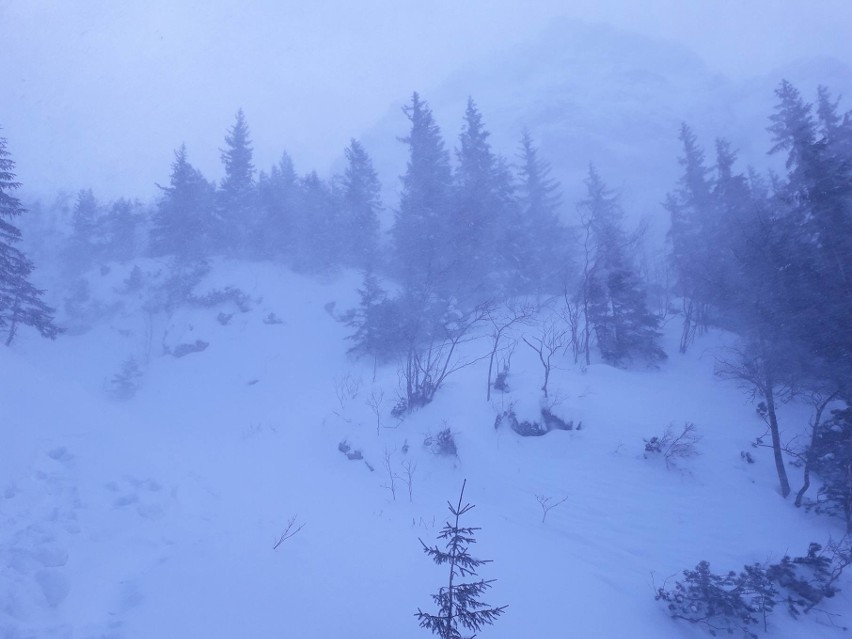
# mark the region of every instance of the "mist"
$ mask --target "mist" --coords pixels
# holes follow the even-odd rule
[[[0,87],[0,511],[0,639],[203,637],[501,638],[718,636],[835,639],[844,635],[852,608],[852,73],[852,4],[841,2],[756,1],[396,2],[0,2]]]
[[[440,2],[419,6],[389,2],[251,3],[152,2],[124,7],[108,2],[0,2],[0,28],[6,62],[0,72],[5,95],[0,123],[14,150],[20,179],[31,196],[90,187],[105,197],[150,197],[157,193],[153,183],[165,181],[172,151],[184,142],[198,166],[211,177],[221,177],[218,154],[222,136],[237,108],[243,108],[253,128],[258,167],[270,166],[286,148],[303,172],[316,168],[324,174],[340,156],[350,137],[357,137],[417,89],[427,96],[451,74],[536,37],[557,17],[606,24],[654,39],[670,40],[696,52],[713,71],[736,78],[759,76],[794,60],[818,56],[852,60],[852,48],[846,36],[852,9],[842,0],[818,3],[803,10],[799,2],[650,2],[639,5],[617,2],[530,3]]]

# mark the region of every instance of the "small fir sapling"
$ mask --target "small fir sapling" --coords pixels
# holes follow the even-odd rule
[[[415,616],[419,619],[420,626],[429,630],[442,639],[473,639],[483,626],[492,624],[505,610],[507,606],[492,607],[480,600],[481,595],[492,586],[493,580],[482,580],[463,582],[458,580],[477,577],[477,569],[490,561],[473,558],[468,551],[470,544],[475,543],[475,534],[480,528],[460,526],[459,519],[473,508],[472,504],[463,504],[463,497],[466,484],[464,480],[457,506],[447,503],[452,516],[450,521],[446,522],[438,538],[446,541],[443,549],[438,546],[428,546],[420,539],[425,553],[438,565],[449,565],[448,586],[442,586],[432,598],[438,609],[437,614],[427,613],[419,609]],[[462,631],[474,633],[463,635]]]
[[[124,361],[119,372],[114,375],[110,381],[108,387],[109,392],[115,399],[124,400],[131,398],[136,392],[139,387],[143,373],[138,363],[135,358],[131,357]]]

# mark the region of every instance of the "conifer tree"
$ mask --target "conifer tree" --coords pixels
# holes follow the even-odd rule
[[[347,263],[364,268],[375,261],[375,255],[378,248],[380,200],[381,186],[376,172],[369,156],[361,143],[353,138],[344,152],[347,162],[347,167],[341,181],[341,188],[343,227],[340,231],[345,244],[343,258]]]
[[[483,626],[490,625],[505,612],[507,606],[491,607],[480,600],[481,595],[492,586],[494,580],[459,581],[478,577],[477,570],[491,561],[473,558],[469,552],[469,545],[475,542],[475,533],[481,529],[460,525],[460,518],[475,506],[462,503],[466,481],[464,481],[457,506],[447,503],[453,520],[446,522],[438,538],[446,541],[443,548],[437,546],[428,546],[420,539],[424,551],[437,565],[449,565],[448,585],[442,586],[432,598],[438,609],[437,614],[427,613],[420,610],[415,614],[421,625],[442,639],[463,639],[462,631],[473,632],[465,639],[473,639]]]
[[[680,129],[679,138],[683,146],[683,154],[679,159],[683,172],[676,189],[667,195],[665,206],[671,217],[668,237],[671,247],[670,260],[674,268],[676,279],[676,292],[682,300],[683,326],[679,349],[681,353],[685,352],[697,333],[707,328],[710,306],[713,301],[712,288],[713,281],[709,274],[715,260],[717,247],[712,229],[714,218],[719,214],[712,194],[711,169],[706,166],[704,153],[690,127],[683,123]]]
[[[314,273],[331,271],[341,265],[341,249],[343,242],[343,230],[340,223],[339,192],[332,186],[321,178],[313,171],[300,180],[298,215],[295,228],[296,248],[294,258],[294,265],[297,269]]]
[[[796,88],[784,80],[776,91],[779,101],[771,118],[770,132],[774,143],[770,153],[786,152],[787,176],[778,184],[777,197],[785,216],[776,223],[784,223],[787,239],[785,250],[789,260],[796,264],[795,270],[785,269],[786,305],[780,309],[789,320],[790,331],[813,353],[812,365],[818,369],[821,376],[829,376],[852,394],[852,358],[848,357],[852,349],[852,256],[852,123],[848,114],[841,118],[827,90],[820,89],[816,119],[811,105],[805,102]]]
[[[524,130],[520,144],[518,174],[519,179],[518,192],[519,196],[518,221],[511,225],[512,233],[508,251],[517,257],[521,290],[554,291],[560,292],[564,284],[565,271],[570,263],[570,257],[567,253],[568,234],[558,217],[561,201],[558,182],[551,177],[551,168],[548,162],[541,158],[529,131]]]
[[[255,244],[263,257],[280,258],[294,255],[298,239],[296,235],[296,222],[300,193],[299,179],[290,156],[285,151],[277,164],[272,166],[269,173],[261,172],[258,179],[258,194],[261,220],[256,232]]]
[[[346,338],[354,343],[348,352],[356,356],[368,355],[374,359],[374,365],[388,360],[397,355],[405,347],[403,330],[398,313],[399,304],[388,298],[387,292],[382,288],[376,274],[368,267],[363,273],[363,282],[361,288],[357,290],[359,297],[359,307],[349,314],[346,321],[347,325],[355,329],[355,333]]]
[[[450,246],[453,254],[453,271],[459,276],[457,285],[464,289],[480,288],[479,298],[491,296],[497,288],[505,288],[505,281],[510,279],[510,272],[516,270],[516,264],[511,260],[508,231],[517,218],[513,215],[515,202],[510,173],[505,163],[494,154],[488,141],[490,134],[485,128],[482,116],[473,100],[469,98],[465,112],[463,125],[456,153],[458,164],[455,174],[455,190],[452,231]]]
[[[105,215],[103,224],[104,244],[104,257],[109,260],[127,261],[139,254],[139,245],[138,230],[144,219],[141,202],[120,198],[110,205],[109,211]]]
[[[409,157],[406,172],[402,177],[402,190],[392,232],[394,244],[394,269],[406,289],[423,291],[434,288],[447,276],[452,258],[447,239],[450,235],[449,213],[452,193],[452,177],[449,158],[440,130],[427,103],[415,91],[410,103],[402,109],[411,124],[409,135],[399,139],[409,147]]]
[[[583,219],[591,246],[590,264],[583,284],[588,302],[587,320],[593,326],[602,358],[609,363],[620,365],[636,360],[652,363],[665,359],[666,355],[659,345],[659,319],[648,310],[646,289],[631,261],[628,250],[639,239],[629,237],[622,228],[622,213],[615,196],[606,186],[592,165],[586,180],[587,198],[580,203]]]
[[[218,245],[227,253],[238,255],[245,255],[255,252],[258,247],[251,246],[252,230],[258,223],[256,193],[254,178],[253,152],[247,123],[243,110],[239,109],[235,118],[235,123],[228,131],[225,138],[226,148],[221,151],[221,159],[226,172],[217,194],[218,234]]]
[[[214,187],[189,163],[185,144],[175,151],[175,158],[172,164],[169,186],[160,188],[163,196],[158,201],[151,232],[151,252],[155,255],[173,255],[180,261],[189,261],[201,259],[211,250],[213,227]]]
[[[7,150],[5,137],[0,137],[0,328],[6,332],[5,342],[7,346],[11,344],[21,324],[35,328],[42,336],[52,339],[60,332],[54,323],[54,310],[45,304],[42,298],[44,292],[33,285],[29,278],[35,266],[15,245],[21,241],[23,235],[13,221],[26,211],[20,201],[13,193],[20,187],[14,172],[15,165]]]
[[[66,250],[67,262],[72,271],[81,271],[89,267],[100,257],[103,246],[102,237],[102,210],[91,189],[83,189],[78,192],[72,215],[71,235]]]

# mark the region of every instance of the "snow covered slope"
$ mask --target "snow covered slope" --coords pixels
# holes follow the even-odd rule
[[[473,554],[493,560],[480,574],[497,580],[486,601],[510,607],[481,637],[695,637],[703,633],[670,619],[654,597],[654,586],[707,558],[718,572],[805,551],[808,543],[840,534],[836,522],[797,510],[778,496],[769,451],[749,447],[763,425],[740,390],[713,377],[715,359],[728,337],[705,335],[685,357],[676,355],[676,325],[671,325],[670,359],[657,370],[621,371],[596,362],[586,368],[560,356],[549,387],[551,410],[583,428],[526,438],[494,424],[497,413],[513,402],[519,417],[533,417],[540,406],[541,367],[535,354],[521,342],[513,354],[508,391],[485,401],[487,361],[480,361],[451,376],[432,404],[400,421],[390,415],[399,384],[395,366],[378,367],[346,357],[346,329],[333,316],[355,304],[357,278],[349,274],[318,283],[269,264],[217,263],[196,288],[196,295],[238,287],[246,298],[166,312],[150,310],[151,288],[169,272],[164,262],[140,261],[144,286],[119,295],[132,264],[91,275],[91,300],[112,311],[50,344],[23,332],[0,366],[3,445],[0,449],[0,637],[210,637],[425,637],[413,615],[444,582],[444,573],[424,556],[418,537],[432,544],[464,479],[473,509],[468,524],[482,527]],[[770,619],[770,635],[779,639],[840,637],[852,610],[852,584],[847,577],[825,611],[794,622],[781,610]],[[697,425],[699,456],[678,460],[674,468],[644,454],[644,439],[689,422]],[[132,358],[141,372],[135,393],[117,400],[114,378]],[[437,456],[422,444],[445,427],[454,432],[458,456]],[[790,437],[807,423],[808,408],[790,403],[782,411],[784,433]],[[462,356],[471,360],[490,350],[486,337],[466,345]],[[539,499],[566,500],[543,517]],[[291,521],[297,533],[273,549]],[[343,442],[364,458],[350,460],[340,449]],[[178,358],[180,346],[208,344]],[[745,463],[740,451],[751,451],[756,463]]]

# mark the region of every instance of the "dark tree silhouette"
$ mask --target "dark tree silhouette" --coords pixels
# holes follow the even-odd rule
[[[42,299],[43,291],[35,287],[28,279],[34,268],[33,263],[15,246],[22,238],[20,230],[13,224],[13,220],[25,212],[20,200],[11,194],[21,186],[15,179],[14,169],[15,165],[6,148],[6,139],[0,136],[0,329],[6,331],[6,346],[10,345],[16,335],[18,327],[22,324],[33,327],[43,336],[51,339],[55,338],[59,331],[53,320],[54,309],[46,305]]]
[[[151,250],[154,255],[170,254],[182,261],[201,259],[210,251],[214,202],[214,186],[205,179],[202,174],[189,163],[185,144],[175,151],[175,158],[172,164],[169,186],[159,187],[162,191],[162,196],[157,204],[151,232]]]
[[[425,553],[439,565],[449,565],[448,585],[431,597],[438,608],[437,614],[426,613],[418,609],[416,615],[422,628],[426,628],[443,639],[462,639],[461,628],[476,633],[485,625],[491,625],[505,610],[507,606],[491,607],[480,600],[481,595],[490,587],[494,580],[483,580],[464,582],[458,580],[477,576],[477,568],[491,561],[473,558],[468,551],[469,544],[475,543],[475,534],[480,528],[461,526],[458,520],[475,506],[463,503],[463,495],[467,480],[464,481],[457,506],[447,503],[452,516],[452,522],[447,522],[437,538],[447,540],[443,549],[437,546],[428,546],[421,540]],[[474,633],[466,639],[472,639]]]

